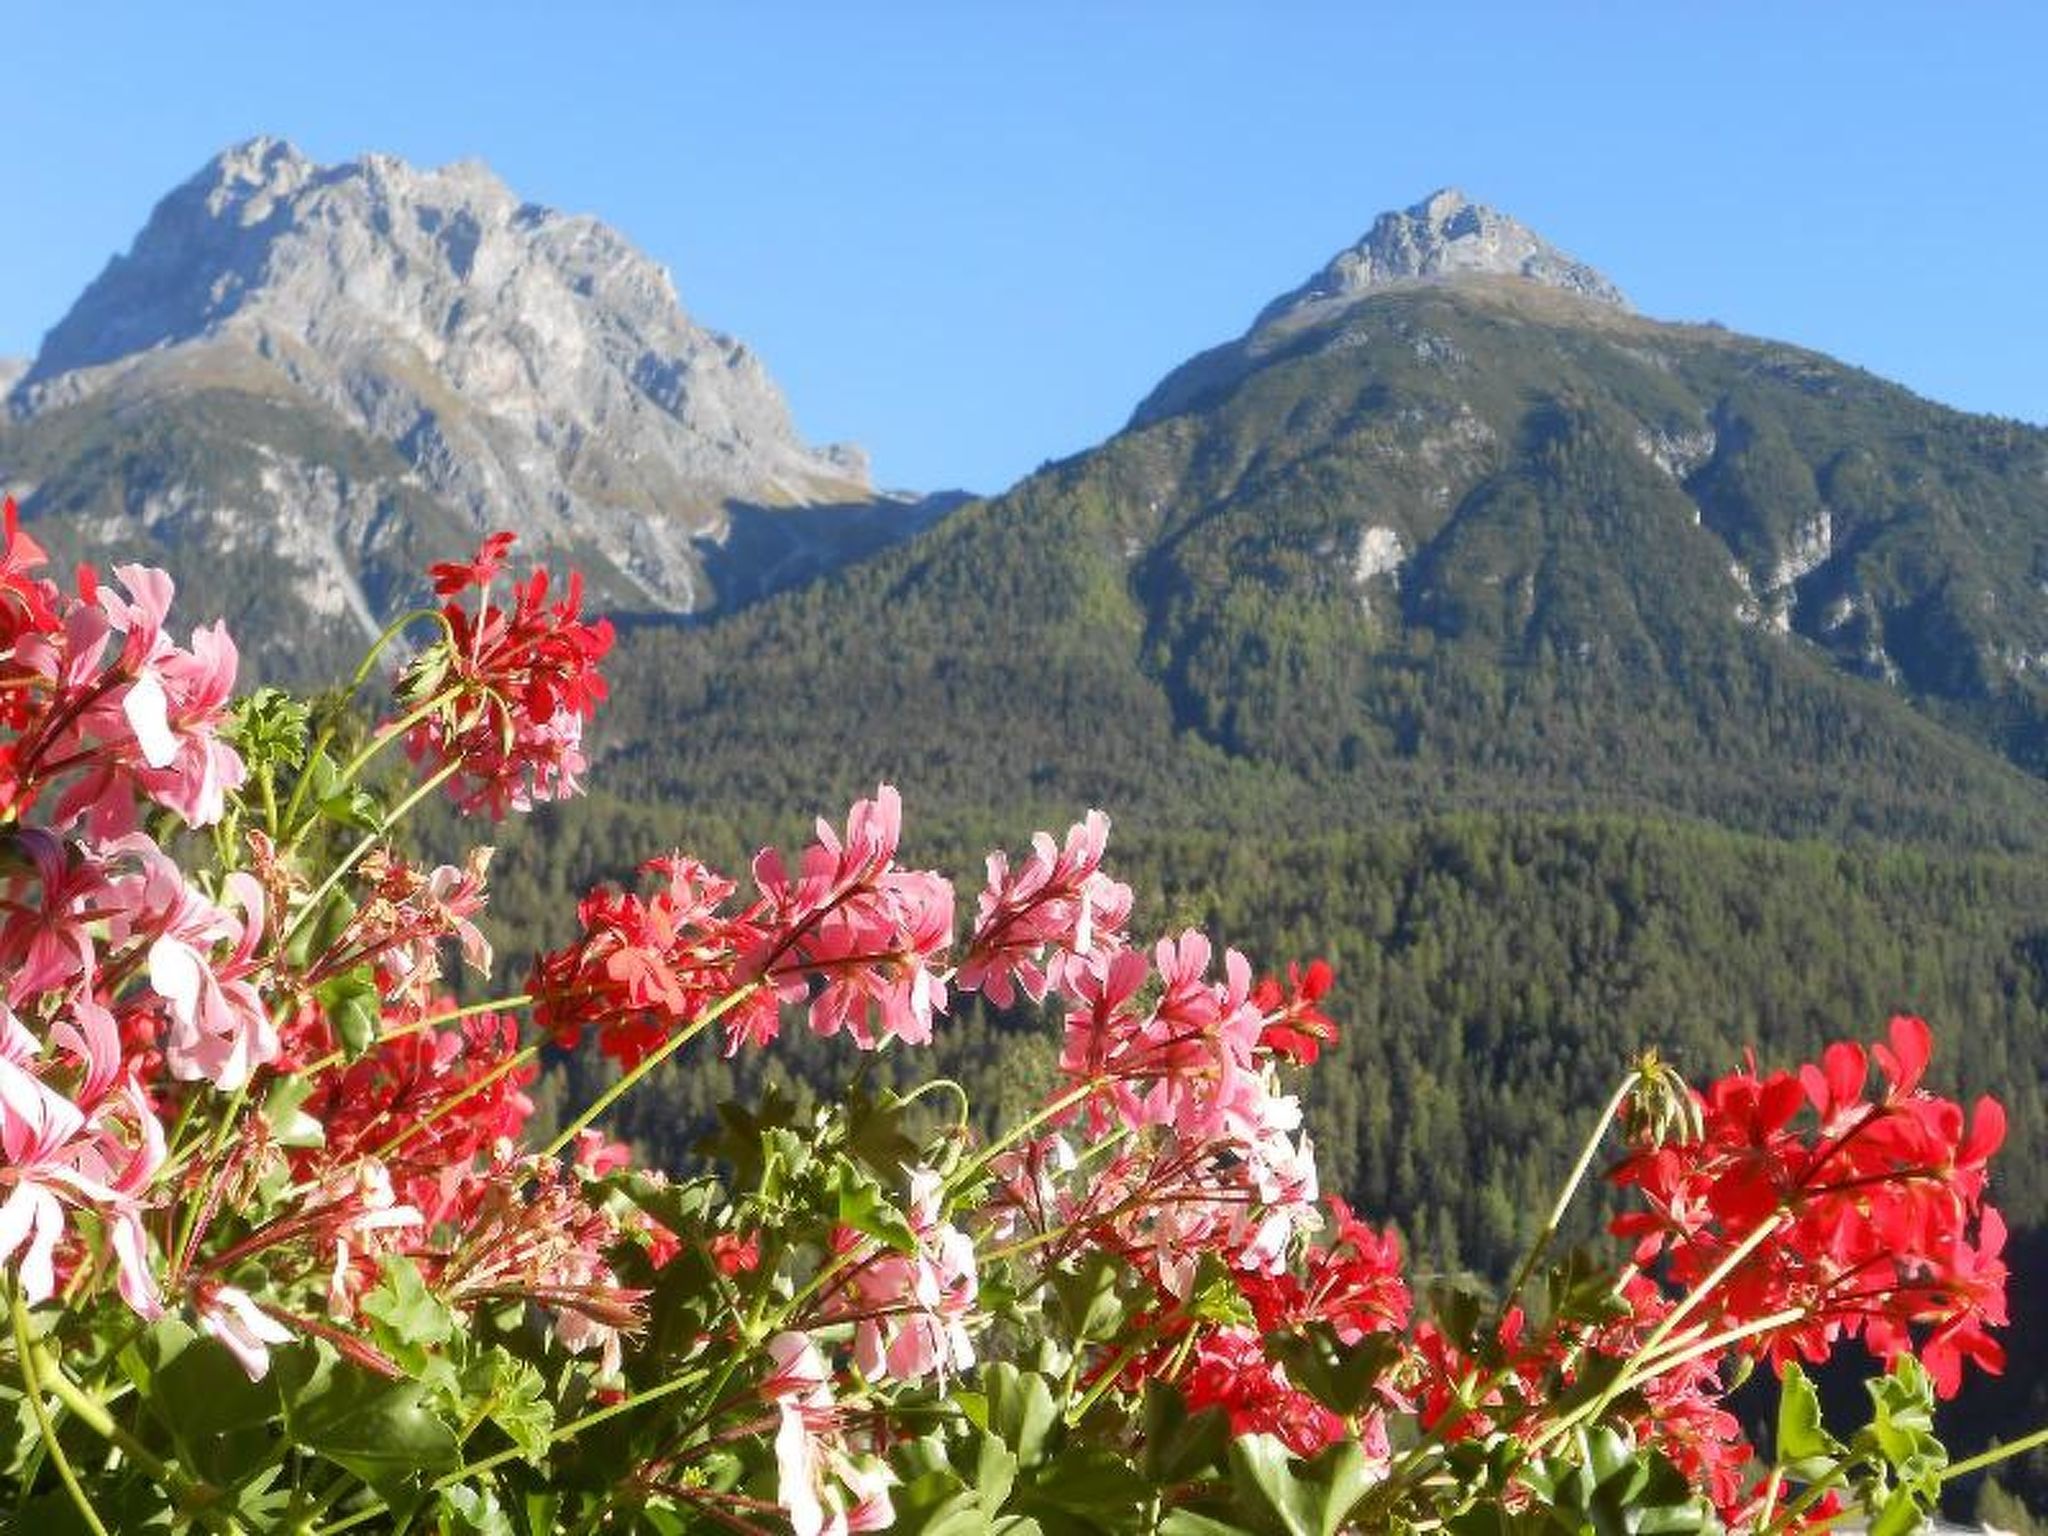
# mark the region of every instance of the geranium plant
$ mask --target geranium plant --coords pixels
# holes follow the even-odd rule
[[[1617,1088],[1522,1269],[1496,1291],[1411,1280],[1396,1237],[1322,1192],[1292,1079],[1338,1042],[1321,961],[1266,978],[1195,931],[1134,943],[1131,892],[1103,869],[1109,821],[1097,811],[1014,861],[995,853],[967,914],[947,877],[898,863],[902,805],[887,785],[791,855],[764,850],[742,881],[676,851],[649,860],[636,886],[584,895],[575,942],[535,960],[521,996],[458,1006],[442,967],[488,969],[487,854],[424,868],[393,835],[429,794],[491,819],[576,791],[611,631],[582,617],[577,581],[506,580],[510,535],[430,573],[439,605],[395,624],[353,680],[352,699],[376,682],[395,637],[412,638],[383,721],[354,738],[347,711],[264,690],[234,699],[235,645],[219,624],[173,639],[169,578],[131,565],[60,588],[8,505],[0,581],[0,1518],[25,1531],[925,1532],[1774,1531],[1821,1528],[1852,1511],[1887,1533],[1911,1528],[1957,1471],[1931,1432],[1932,1401],[2000,1360],[2003,1225],[1984,1195],[2004,1120],[1989,1099],[1969,1111],[1926,1090],[1927,1026],[1898,1018],[1874,1048],[1840,1043],[1797,1073],[1744,1069],[1697,1093],[1652,1057]],[[785,1028],[845,1037],[855,1052],[922,1047],[965,993],[1041,1013],[1062,1044],[1036,1113],[983,1139],[954,1086],[726,1106],[712,1174],[672,1179],[603,1136],[605,1111],[677,1051],[772,1052]],[[542,1145],[527,1134],[540,1051],[598,1050],[619,1065],[615,1085]],[[1867,1426],[1830,1432],[1803,1370],[1853,1339],[1887,1363]],[[1551,1249],[1605,1146],[1625,1204],[1608,1258]],[[1778,1431],[1764,1450],[1747,1443],[1725,1399],[1753,1363],[1781,1373]]]

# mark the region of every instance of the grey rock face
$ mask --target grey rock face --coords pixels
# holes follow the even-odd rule
[[[1169,374],[1135,410],[1130,425],[1139,427],[1174,414],[1239,382],[1274,358],[1298,348],[1306,332],[1322,350],[1345,346],[1343,314],[1356,302],[1397,286],[1472,278],[1521,280],[1633,315],[1621,290],[1597,270],[1565,254],[1516,220],[1470,200],[1454,189],[1443,189],[1405,211],[1382,214],[1359,242],[1339,253],[1305,283],[1267,304],[1242,337],[1204,352]],[[1467,361],[1439,338],[1418,333],[1414,341],[1417,360],[1450,370]]]
[[[1629,303],[1618,287],[1596,270],[1564,253],[1518,222],[1447,187],[1402,212],[1382,213],[1364,239],[1338,254],[1305,284],[1270,303],[1253,324],[1255,331],[1305,310],[1323,311],[1366,292],[1398,283],[1470,275],[1513,276],[1629,310]]]
[[[729,503],[771,508],[864,502],[871,496],[865,459],[856,448],[806,446],[760,360],[743,344],[689,320],[665,271],[600,222],[523,203],[480,163],[420,171],[385,155],[322,167],[283,141],[260,138],[227,151],[161,202],[127,254],[114,259],[49,336],[9,403],[28,422],[103,395],[118,400],[221,385],[314,404],[395,449],[429,491],[477,526],[515,528],[533,553],[563,547],[603,559],[644,606],[682,612],[705,605],[699,541],[725,538]]]
[[[4,404],[6,397],[26,374],[31,366],[29,359],[0,357],[0,404]]]

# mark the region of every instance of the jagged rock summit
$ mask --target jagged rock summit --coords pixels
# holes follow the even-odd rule
[[[1625,316],[1635,313],[1621,290],[1599,271],[1558,249],[1519,221],[1470,199],[1456,189],[1445,187],[1404,211],[1382,213],[1362,239],[1337,254],[1307,281],[1264,306],[1242,337],[1198,355],[1169,374],[1136,409],[1130,425],[1141,426],[1178,412],[1233,386],[1274,358],[1297,351],[1306,332],[1327,331],[1329,344],[1340,345],[1343,316],[1353,305],[1393,289],[1439,283],[1511,280],[1563,293]]]
[[[1455,188],[1444,188],[1404,211],[1383,213],[1360,241],[1339,253],[1303,285],[1270,303],[1254,322],[1254,331],[1304,312],[1322,312],[1370,291],[1401,283],[1468,276],[1516,276],[1626,310],[1632,308],[1619,288],[1599,271],[1559,250],[1517,220],[1469,199]]]
[[[423,171],[384,154],[320,166],[284,140],[259,137],[224,152],[159,204],[127,254],[115,258],[54,329],[9,398],[14,416],[30,423],[103,398],[123,402],[220,387],[319,407],[354,431],[391,446],[418,484],[472,525],[516,528],[533,548],[573,548],[610,566],[615,600],[675,612],[706,606],[705,546],[726,540],[736,511],[871,502],[866,459],[855,449],[804,444],[775,385],[749,348],[688,318],[665,271],[599,220],[526,204],[477,161]]]

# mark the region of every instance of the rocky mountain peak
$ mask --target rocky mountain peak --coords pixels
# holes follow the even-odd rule
[[[1446,186],[1403,211],[1382,213],[1362,239],[1339,253],[1307,281],[1266,306],[1242,336],[1197,355],[1168,374],[1135,409],[1130,424],[1140,427],[1180,412],[1234,386],[1275,359],[1297,354],[1306,331],[1326,331],[1317,345],[1341,346],[1345,311],[1359,300],[1389,289],[1470,278],[1511,278],[1559,290],[1629,314],[1634,312],[1619,288],[1594,268],[1566,254],[1517,221]]]
[[[599,220],[525,203],[480,161],[423,170],[388,154],[321,166],[282,139],[256,138],[226,150],[160,202],[128,252],[113,259],[50,334],[9,401],[17,417],[32,419],[109,393],[125,400],[218,385],[317,408],[393,448],[428,490],[477,526],[514,527],[533,545],[596,549],[650,607],[683,611],[702,607],[700,542],[726,539],[732,509],[861,503],[872,496],[865,457],[854,447],[806,445],[760,360],[739,341],[696,324],[682,309],[667,271]]]
[[[1599,271],[1561,251],[1515,219],[1472,200],[1455,188],[1442,188],[1404,211],[1383,213],[1360,241],[1342,251],[1304,284],[1270,303],[1253,324],[1254,331],[1305,313],[1312,317],[1370,291],[1399,283],[1479,275],[1519,277],[1624,309],[1631,308],[1619,288]]]

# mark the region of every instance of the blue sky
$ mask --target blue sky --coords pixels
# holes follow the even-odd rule
[[[755,345],[812,438],[863,442],[887,485],[989,489],[1107,436],[1167,368],[1229,335],[1390,208],[1454,183],[1610,273],[1648,314],[1723,323],[1820,348],[1965,408],[2048,422],[2048,6],[1983,4],[1298,4],[597,4],[101,5],[76,1],[0,15],[8,151],[0,156],[0,354],[26,354],[162,195],[228,142],[269,131],[326,160],[382,149],[425,164],[481,156],[526,198],[605,217],[669,267],[692,314]]]

